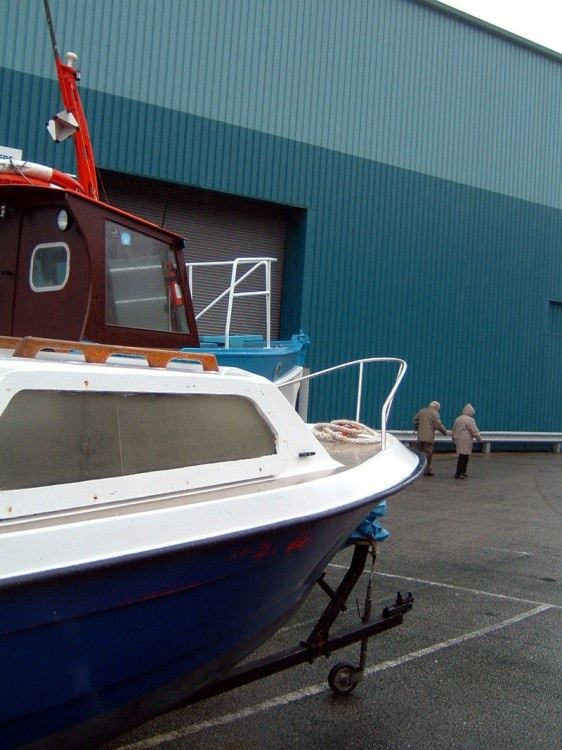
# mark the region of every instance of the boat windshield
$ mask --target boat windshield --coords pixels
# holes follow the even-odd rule
[[[189,332],[184,301],[180,284],[180,277],[173,250],[168,244],[155,238],[106,219],[105,229],[106,305],[106,323],[110,325],[168,332]]]

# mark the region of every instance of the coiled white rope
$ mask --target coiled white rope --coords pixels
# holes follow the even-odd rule
[[[341,420],[334,420],[328,423],[318,423],[314,425],[313,430],[314,435],[320,440],[333,442],[338,441],[359,444],[370,444],[381,442],[381,434],[377,431],[359,422],[351,420],[339,419]]]

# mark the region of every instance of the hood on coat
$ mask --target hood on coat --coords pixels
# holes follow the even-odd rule
[[[471,417],[474,415],[475,411],[474,407],[469,403],[468,402],[463,409],[463,414],[468,416]]]

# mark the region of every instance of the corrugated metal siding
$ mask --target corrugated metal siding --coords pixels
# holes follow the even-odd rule
[[[562,218],[559,211],[400,170],[357,164],[356,182],[367,189],[353,192],[354,213],[350,217],[329,207],[315,245],[317,262],[311,275],[309,310],[312,317],[313,361],[314,368],[358,356],[387,354],[406,357],[411,369],[393,415],[394,426],[409,426],[413,408],[437,398],[442,402],[444,419],[449,423],[468,400],[478,406],[482,428],[528,429],[560,429],[562,418],[562,394],[555,392],[562,363],[561,337],[548,332],[544,317],[546,289],[562,294]],[[312,401],[317,414],[325,416],[337,392],[336,386]],[[367,412],[372,414],[376,406],[367,399]]]
[[[551,205],[562,206],[559,166],[550,156],[559,152],[562,139],[560,68],[561,56],[548,56],[514,43],[508,34],[504,39],[421,3],[403,0],[286,0],[282,3],[259,0],[122,0],[113,4],[86,0],[52,0],[53,12],[62,51],[73,46],[80,54],[86,87],[132,100],[365,158]],[[43,77],[49,69],[49,47],[38,0],[7,0],[0,9],[8,37],[0,64]],[[142,118],[137,125],[154,137],[149,141],[155,148],[161,130]],[[38,44],[19,44],[23,31]]]
[[[392,426],[407,427],[415,410],[438,397],[447,426],[468,399],[475,404],[481,429],[561,430],[562,336],[552,331],[548,300],[562,301],[562,200],[559,183],[561,66],[558,61],[408,0],[261,3],[254,0],[150,3],[145,0],[118,3],[119,24],[110,25],[113,3],[52,0],[57,22],[77,33],[84,74],[83,92],[100,164],[107,168],[303,207],[307,213],[286,250],[285,267],[303,270],[302,281],[284,286],[284,320],[298,320],[312,339],[311,365],[314,369],[359,356],[386,354],[406,357],[411,367],[393,413]],[[23,146],[35,160],[40,140],[25,121],[43,122],[56,106],[44,92],[55,90],[18,52],[16,72],[1,70],[1,91],[21,92]],[[332,404],[340,392],[352,400],[352,377],[312,394],[313,419],[333,415]],[[44,26],[30,15],[27,34],[30,64],[41,60]],[[108,61],[98,67],[100,27],[109,43]],[[17,131],[3,112],[0,116],[0,142]],[[10,40],[15,32],[12,2],[0,7],[8,15]],[[157,79],[143,67],[158,59]],[[64,17],[73,8],[81,19],[73,25]],[[375,412],[374,396],[366,398],[367,413]],[[135,7],[139,26],[127,23]],[[172,83],[181,93],[173,103]],[[148,33],[150,25],[159,27],[155,37]],[[161,46],[166,38],[174,54]],[[131,99],[133,89],[144,101]]]

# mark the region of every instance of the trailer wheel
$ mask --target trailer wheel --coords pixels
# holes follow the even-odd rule
[[[346,662],[342,662],[333,666],[328,675],[328,682],[329,686],[334,693],[338,695],[348,695],[354,690],[357,684],[357,680],[352,679],[359,670],[351,664]]]

